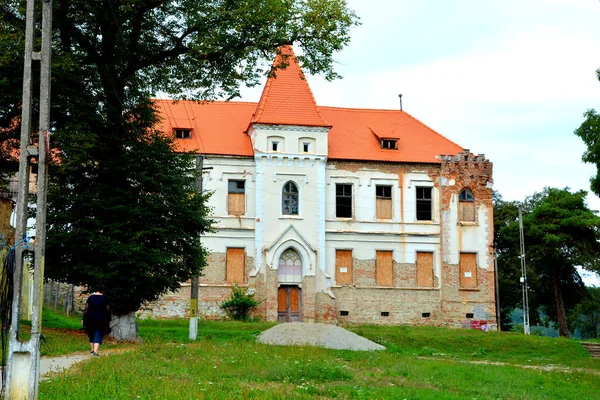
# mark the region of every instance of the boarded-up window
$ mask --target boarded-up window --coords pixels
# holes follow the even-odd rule
[[[241,284],[245,283],[245,252],[244,248],[228,248],[226,256],[226,281],[229,283],[237,283]]]
[[[459,221],[464,222],[476,222],[475,204],[474,197],[471,191],[467,189],[465,189],[460,192],[459,197],[458,217]]]
[[[376,251],[376,284],[379,286],[393,286],[393,251]]]
[[[239,216],[245,214],[245,180],[228,180],[228,215],[234,215]]]
[[[459,268],[460,278],[460,287],[470,289],[477,288],[477,274],[476,253],[460,253],[460,264]]]
[[[433,274],[433,253],[429,252],[417,252],[417,287],[433,287],[434,283]]]
[[[378,185],[376,188],[376,209],[377,219],[392,219],[392,186],[388,186]]]
[[[353,283],[352,253],[352,250],[336,250],[335,278],[338,285],[351,284]]]

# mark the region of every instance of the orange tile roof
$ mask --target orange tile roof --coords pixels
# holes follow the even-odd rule
[[[462,148],[405,112],[400,110],[387,110],[359,109],[328,107],[319,107],[321,114],[332,126],[328,138],[328,155],[330,159],[363,160],[402,162],[416,162],[439,163],[435,156],[442,155],[458,154]],[[397,139],[397,149],[382,149],[379,141],[383,139]]]
[[[250,138],[245,132],[256,108],[257,103],[237,102],[217,102],[199,103],[191,101],[178,101],[154,99],[156,106],[162,118],[158,127],[163,133],[174,134],[173,130],[177,128],[191,129],[191,137],[187,139],[178,139],[176,143],[178,151],[195,151],[200,153],[209,154],[244,156],[254,156]]]
[[[201,103],[190,101],[154,100],[163,119],[158,128],[164,132],[172,134],[176,128],[191,129],[191,139],[177,139],[177,149],[181,151],[195,151],[206,154],[253,157],[253,150],[250,138],[245,132],[251,123],[260,124],[290,125],[331,127],[328,138],[328,159],[374,161],[439,163],[438,155],[454,155],[462,151],[462,147],[444,137],[404,111],[326,107],[317,106],[309,86],[296,61],[290,61],[290,65],[284,70],[278,70],[276,76],[268,79],[259,103],[241,102],[215,102]],[[397,139],[397,149],[381,149],[380,139]]]
[[[287,61],[289,65],[284,69],[277,69],[274,77],[267,80],[252,122],[260,124],[294,125],[309,126],[329,126],[321,116],[308,83],[299,65],[291,46],[285,46],[280,50],[289,57]],[[276,66],[282,64],[282,56],[278,55],[272,65]]]

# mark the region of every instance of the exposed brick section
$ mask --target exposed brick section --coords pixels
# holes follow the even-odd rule
[[[338,322],[338,317],[339,311],[337,307],[336,300],[331,298],[329,295],[323,292],[318,292],[315,297],[316,311],[317,311],[316,320],[318,322],[334,323],[334,324]]]
[[[442,220],[441,245],[443,258],[442,279],[442,309],[448,324],[461,325],[467,313],[474,313],[474,319],[482,319],[495,322],[495,286],[493,256],[493,231],[492,176],[493,164],[482,155],[475,155],[465,150],[455,156],[441,156],[440,176],[441,180],[441,208]],[[484,236],[478,250],[478,260],[486,260],[479,264],[477,270],[477,288],[470,290],[461,289],[459,283],[459,269],[458,260],[451,262],[466,247],[470,244],[463,241],[463,236],[469,230],[477,230],[479,239]],[[470,190],[475,198],[476,212],[483,211],[487,217],[485,221],[478,221],[473,225],[466,225],[456,222],[458,195],[465,188]],[[459,238],[453,242],[452,236]]]
[[[336,304],[338,309],[338,319],[339,323],[357,324],[361,323],[378,324],[427,324],[446,325],[440,307],[439,290],[425,289],[414,289],[410,290],[390,288],[358,288],[345,286],[332,289],[336,297]],[[426,319],[421,316],[426,312],[432,313],[430,318]],[[340,311],[348,311],[348,316],[339,315]],[[381,316],[381,312],[390,312],[388,317]]]
[[[492,190],[491,185],[493,182],[492,176],[493,164],[482,155],[475,155],[469,152],[469,150],[465,150],[455,156],[441,156],[442,161],[440,170],[441,178],[447,180],[448,185],[443,185],[442,196],[442,210],[449,210],[451,203],[451,197],[460,193],[463,189],[467,188],[471,190],[475,198],[476,205],[480,205],[492,207]],[[455,184],[449,184],[452,180]]]

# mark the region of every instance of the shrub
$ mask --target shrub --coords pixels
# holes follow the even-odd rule
[[[255,300],[253,294],[248,294],[245,289],[240,287],[236,284],[234,284],[230,298],[220,304],[220,308],[224,310],[228,317],[237,321],[247,321],[253,311],[259,303]]]

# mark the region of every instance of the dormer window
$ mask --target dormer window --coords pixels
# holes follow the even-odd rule
[[[175,129],[174,130],[175,134],[175,138],[180,139],[187,139],[191,138],[191,129],[187,129],[177,128]]]
[[[306,153],[308,153],[310,149],[310,143],[306,142],[305,142],[303,144],[303,151]]]
[[[384,149],[397,149],[397,139],[381,139],[381,148]]]
[[[275,141],[272,141],[272,151],[278,151],[278,148],[279,142]]]

